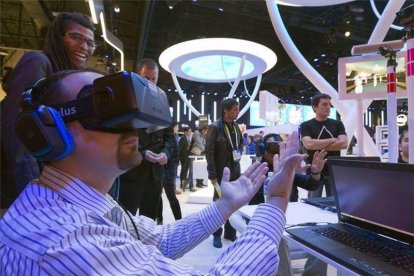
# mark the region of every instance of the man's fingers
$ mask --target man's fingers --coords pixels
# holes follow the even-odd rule
[[[289,150],[294,150],[299,149],[299,145],[298,132],[296,131],[294,131],[289,135],[287,143],[287,148],[288,146]]]
[[[299,144],[298,133],[297,131],[293,131],[289,136],[288,138],[287,145],[287,149],[286,153],[283,157],[283,158],[288,157],[299,152]]]
[[[253,172],[254,171],[255,171],[258,166],[262,164],[259,162],[255,162],[247,168],[243,174],[244,176],[249,177]]]
[[[263,173],[265,174],[259,176],[260,177],[255,178],[254,181],[252,181],[254,189],[257,192],[259,190],[262,184],[265,180],[266,179],[266,175],[264,175],[267,173]]]
[[[265,176],[268,170],[268,168],[267,164],[263,163],[261,163],[259,167],[257,167],[255,171],[251,174],[250,179],[253,183],[254,184],[262,183],[266,177],[267,176]]]
[[[229,168],[225,167],[223,170],[223,174],[221,182],[229,182],[230,176],[230,172]]]
[[[303,161],[306,156],[306,154],[295,154],[287,158],[286,159],[283,167],[289,167],[294,168],[298,166],[300,166],[301,162]]]

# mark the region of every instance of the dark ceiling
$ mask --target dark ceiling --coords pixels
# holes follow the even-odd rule
[[[138,59],[149,57],[157,60],[162,51],[177,43],[197,38],[226,37],[245,39],[260,43],[272,49],[279,56],[276,66],[264,75],[260,89],[270,91],[287,102],[298,103],[309,103],[309,98],[317,92],[313,86],[300,72],[288,57],[278,40],[270,20],[264,0],[253,0],[249,1],[237,0],[216,1],[208,0],[128,1],[112,1],[104,1],[108,27],[124,44],[126,59],[132,60],[134,67]],[[322,7],[292,7],[280,6],[280,13],[292,39],[309,62],[336,88],[337,84],[337,57],[348,56],[353,45],[366,44],[377,21],[368,0],[339,5]],[[1,46],[13,48],[42,49],[46,30],[55,13],[65,11],[78,11],[89,15],[88,3],[84,1],[51,1],[47,0],[19,1],[1,0]],[[187,93],[196,95],[202,90],[223,97],[230,89],[229,84],[207,84],[180,80],[181,86]],[[100,37],[98,25],[95,36],[99,46],[95,54],[103,58],[107,55],[117,58],[116,54]],[[167,91],[174,88],[170,75],[161,68],[159,85]],[[390,29],[385,40],[399,39],[404,36],[403,32]],[[388,1],[384,0],[375,1],[380,14]],[[256,80],[249,80],[246,85],[249,90],[253,89]],[[350,37],[343,36],[346,30],[352,32]],[[413,5],[414,1],[406,1],[404,6]],[[121,8],[119,13],[114,12],[115,7]],[[8,57],[2,56],[2,63]],[[241,84],[238,93],[244,89]]]

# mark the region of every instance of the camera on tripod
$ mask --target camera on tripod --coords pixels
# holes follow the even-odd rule
[[[405,30],[414,28],[414,4],[411,5],[403,9],[396,13],[399,23],[405,27]]]
[[[384,45],[383,45],[378,48],[380,54],[385,57],[388,58],[394,58],[395,60],[396,56],[396,51],[394,51],[391,47]]]

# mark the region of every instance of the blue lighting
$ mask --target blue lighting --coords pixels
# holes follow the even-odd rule
[[[194,78],[209,80],[226,79],[233,79],[237,78],[240,67],[241,58],[237,57],[221,55],[209,55],[211,56],[206,56],[194,58],[187,61],[182,64],[181,68],[184,73],[185,74]],[[254,69],[254,65],[250,61],[246,60],[244,66],[242,76],[245,76],[251,73]]]

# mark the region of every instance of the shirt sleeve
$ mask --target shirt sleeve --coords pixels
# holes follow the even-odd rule
[[[85,224],[66,236],[58,243],[48,249],[41,263],[42,268],[47,274],[56,275],[132,275],[198,275],[202,273],[189,266],[178,263],[173,259],[178,258],[196,246],[214,232],[224,222],[214,202],[211,205],[199,212],[186,217],[174,223],[163,226],[158,226],[149,218],[141,216],[135,219],[141,241],[137,240],[130,226],[123,229],[112,223],[104,224]]]
[[[235,127],[237,128],[237,131],[239,139],[238,148],[241,155],[243,152],[243,137],[240,129],[237,123],[235,123]]]
[[[156,223],[151,219],[141,216],[136,219],[136,225],[138,225],[138,229],[141,240],[144,244],[153,245],[157,247],[162,252],[164,256],[174,259],[181,257],[186,253],[198,245],[222,225],[225,221],[221,216],[214,202],[210,205],[197,213],[191,214],[182,219],[166,225],[163,227],[157,227]],[[129,232],[134,235],[133,228],[129,227]]]
[[[210,125],[210,126],[207,133],[206,140],[206,145],[205,149],[207,164],[208,177],[210,180],[218,178],[216,170],[215,155],[215,150],[216,142],[218,134],[218,127],[215,125]]]
[[[88,216],[87,220],[74,221],[70,219],[72,223],[61,225],[53,231],[48,231],[50,237],[45,239],[40,243],[36,243],[37,247],[28,250],[46,251],[36,263],[35,268],[42,271],[38,274],[63,275],[201,275],[202,273],[187,265],[179,263],[174,260],[196,246],[225,222],[214,203],[201,211],[169,225],[157,226],[151,219],[144,217],[139,217],[135,220],[141,240],[137,240],[131,232],[131,227],[120,227],[117,223],[122,220],[109,220],[94,213],[80,212],[79,216]],[[211,269],[210,273],[217,275],[275,275],[279,261],[277,252],[285,223],[285,218],[283,212],[274,206],[267,204],[261,204],[257,209],[245,232],[225,251]],[[24,264],[28,266],[30,262],[27,258],[23,258]]]
[[[269,204],[260,204],[254,214],[247,227],[246,232],[241,235],[221,256],[210,272],[215,275],[276,275],[279,261],[278,248],[283,234],[285,223],[285,217],[282,211],[278,208]]]
[[[195,145],[196,146],[202,151],[206,150],[205,149],[205,147],[202,140],[201,136],[201,132],[200,131],[196,131],[193,133],[193,137]]]
[[[303,122],[300,126],[299,130],[300,132],[300,138],[303,139],[303,137],[308,136],[312,138],[312,134],[311,129],[308,123],[307,122]]]
[[[7,95],[2,106],[1,114],[4,119],[2,122],[2,141],[7,161],[9,182],[14,184],[17,193],[21,192],[31,179],[39,178],[40,174],[40,167],[38,162],[28,151],[17,137],[15,126],[18,115],[20,112],[21,93],[26,89],[34,85],[38,80],[46,77],[52,73],[52,67],[50,62],[45,54],[38,52],[27,52],[19,61],[16,66],[12,71],[10,76],[4,84],[5,91]]]
[[[161,152],[165,153],[168,159],[170,159],[176,145],[176,142],[174,134],[173,129],[172,127],[169,127],[165,129],[163,133],[164,146],[162,147]]]
[[[337,123],[338,121],[338,136],[341,135],[347,135],[345,129],[343,122],[338,120]]]
[[[295,185],[306,190],[311,191],[317,190],[322,183],[324,183],[324,178],[322,174],[321,174],[320,178],[321,177],[319,181],[314,180],[310,175],[307,175],[295,174],[294,181],[293,185]]]

